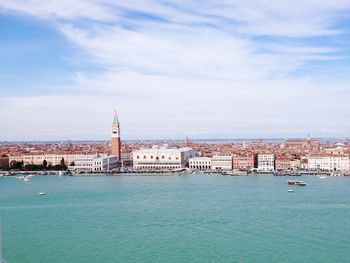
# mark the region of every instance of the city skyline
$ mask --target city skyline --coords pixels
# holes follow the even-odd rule
[[[350,1],[304,1],[297,4],[292,1],[255,1],[243,3],[236,1],[223,1],[216,3],[204,0],[199,6],[192,1],[76,1],[74,6],[68,1],[0,1],[0,57],[2,64],[0,71],[0,141],[53,140],[108,140],[112,113],[116,107],[123,128],[121,137],[126,140],[145,139],[182,139],[187,137],[196,139],[261,138],[304,138],[309,131],[312,137],[349,137],[350,130],[348,101],[350,97],[349,72],[349,49]]]

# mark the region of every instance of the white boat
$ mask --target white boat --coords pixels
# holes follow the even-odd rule
[[[23,178],[24,182],[29,182],[30,181],[28,177],[25,177]]]
[[[320,176],[317,178],[322,179],[326,179],[328,177],[326,176]]]
[[[39,192],[38,195],[42,195],[40,196],[45,195],[47,194],[44,192]]]
[[[290,193],[294,192],[294,190],[290,189],[288,189],[289,194]]]

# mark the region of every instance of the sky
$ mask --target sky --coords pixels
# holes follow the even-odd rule
[[[215,1],[199,0],[74,0],[0,0],[0,141],[51,140],[104,140],[109,138],[113,112],[117,110],[120,122],[122,139],[160,139],[265,138],[287,138],[306,137],[308,132],[313,137],[350,137],[350,0],[257,0],[253,1],[219,0]]]

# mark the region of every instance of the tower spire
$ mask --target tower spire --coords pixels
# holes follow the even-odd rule
[[[121,161],[121,146],[120,131],[120,127],[118,118],[116,110],[115,109],[113,120],[111,131],[111,153],[116,156],[118,161]]]
[[[119,121],[118,118],[117,111],[115,110],[112,124],[115,125],[119,125]]]

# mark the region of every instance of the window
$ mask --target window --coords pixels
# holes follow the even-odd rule
[[[139,156],[137,156],[137,159],[139,159]]]

